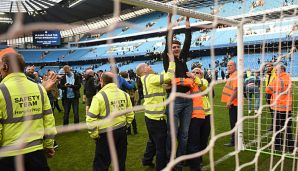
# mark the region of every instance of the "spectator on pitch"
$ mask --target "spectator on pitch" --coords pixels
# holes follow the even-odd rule
[[[260,105],[260,88],[259,90],[260,84],[260,80],[257,73],[256,71],[253,76],[252,73],[248,74],[247,73],[247,77],[244,81],[244,85],[245,91],[248,101],[248,113],[250,114],[252,111],[253,96],[254,96],[255,102],[255,112],[256,114],[258,110]]]
[[[134,134],[138,134],[137,127],[137,123],[135,117],[134,118],[131,124],[127,129],[127,134],[130,135],[131,135],[131,126],[133,129]],[[136,89],[135,87],[134,89],[130,90],[126,90],[126,91],[129,95],[133,106],[135,106],[136,105],[134,97],[135,97]],[[130,80],[128,72],[121,72],[120,75],[129,83],[133,82],[131,81],[133,80]]]
[[[117,74],[118,88],[119,88],[124,91],[129,90],[131,90],[135,88],[135,84],[134,81],[131,81],[130,83],[124,79],[120,74],[119,76],[119,68],[115,66],[112,67],[112,72],[115,72]]]
[[[208,70],[205,76],[205,73],[204,76],[208,83],[208,85],[210,85],[212,81],[212,75],[211,70]],[[212,93],[213,93],[212,96],[214,99],[215,95],[215,91],[213,86]],[[196,68],[197,67],[192,67],[192,69]]]
[[[95,78],[95,85],[97,92],[101,89],[100,79],[103,72],[104,71],[100,70],[95,74],[94,80]]]
[[[25,73],[28,79],[32,79],[33,82],[33,79],[35,83],[36,82],[34,73],[35,71],[35,66],[33,65],[31,66],[27,66],[26,68],[26,72]]]
[[[174,40],[171,36],[170,41],[170,46],[168,41],[169,37],[168,32],[166,35],[166,40],[165,49],[163,53],[162,52],[164,70],[167,72],[169,67],[169,58],[167,54],[169,49],[173,51],[175,64],[176,65],[175,74],[175,78],[187,78],[186,72],[188,72],[188,69],[186,63],[189,56],[189,51],[191,43],[191,32],[189,19],[187,16],[185,24],[186,27],[185,32],[185,38],[183,47],[181,50],[181,44],[178,40]],[[175,126],[176,136],[178,140],[177,154],[175,155],[178,157],[182,155],[186,154],[186,148],[188,136],[188,131],[190,123],[192,110],[192,99],[179,97],[176,97],[174,107],[174,114]],[[181,93],[190,94],[190,88],[186,86],[180,85],[177,88],[177,92]],[[168,135],[167,150],[167,157],[170,158],[171,146],[171,139]],[[170,28],[172,24],[172,16],[170,13],[168,16],[168,28]],[[176,167],[178,170],[182,169],[182,164],[180,164]],[[168,132],[170,132],[170,128],[168,126]]]
[[[292,105],[292,81],[290,75],[291,74],[286,73],[286,68],[283,64],[278,64],[276,67],[276,76],[274,80],[266,87],[266,92],[267,94],[271,94],[270,104],[270,108],[271,108],[275,116],[274,117],[274,122],[275,128],[274,132],[280,131],[285,125],[286,124],[286,129],[283,131],[277,134],[275,138],[275,150],[277,150],[282,151],[284,146],[285,146],[286,151],[292,152],[294,148],[294,142],[292,132],[292,121],[291,117]],[[284,137],[286,137],[285,142],[283,142]],[[287,134],[285,135],[281,136],[283,135],[281,134]],[[287,125],[286,123],[288,120]]]
[[[225,78],[225,73],[223,69],[221,69],[221,75],[223,81]]]
[[[57,109],[59,113],[62,112],[61,106],[60,108],[58,101],[59,101],[59,91],[58,87],[59,83],[59,81],[58,79],[55,83],[55,85],[54,85],[52,90],[51,91],[54,99],[52,109],[53,109],[53,113],[55,108]],[[56,73],[52,71],[53,72],[49,72],[48,76],[50,73]]]
[[[137,90],[138,94],[138,100],[136,104],[139,105],[141,105],[143,98],[144,100],[143,88],[141,80],[139,77],[136,77]]]
[[[218,78],[218,71],[219,70],[215,69],[215,79],[217,82]]]
[[[221,102],[227,103],[226,104],[226,106],[229,111],[230,126],[232,130],[234,128],[237,121],[237,108],[238,110],[237,89],[238,85],[237,80],[238,80],[237,76],[236,63],[232,61],[229,61],[227,67],[227,68],[229,75],[229,79],[228,79],[222,92]],[[230,147],[233,147],[235,144],[235,134],[234,132],[231,136],[231,139],[229,143],[223,145]]]
[[[56,80],[54,86],[53,84],[53,88],[49,91],[47,91],[47,94],[49,98],[53,113],[54,113],[54,110],[57,105],[54,104],[59,102],[57,102],[58,100],[58,87],[57,89],[58,84],[58,80]],[[51,74],[52,75],[56,75],[55,72],[51,71],[48,71],[47,75],[44,76],[43,81],[44,82],[45,82],[49,79],[50,79]],[[60,113],[62,110],[60,108],[59,104],[57,109]]]
[[[63,92],[62,99],[63,99],[64,113],[63,123],[64,125],[68,125],[69,123],[69,115],[71,107],[72,105],[74,117],[74,123],[79,123],[79,102],[80,94],[81,80],[80,76],[74,73],[70,70],[70,66],[66,65],[63,68],[65,73],[60,82],[60,88],[61,88]]]
[[[93,70],[91,69],[87,69],[85,75],[85,81],[84,90],[84,94],[86,97],[86,103],[85,101],[86,107],[86,112],[88,111],[92,101],[93,96],[96,94],[95,80],[94,76],[95,74]]]
[[[41,83],[42,83],[41,77],[40,77],[38,72],[34,71],[36,72],[33,73],[35,81],[40,84]]]

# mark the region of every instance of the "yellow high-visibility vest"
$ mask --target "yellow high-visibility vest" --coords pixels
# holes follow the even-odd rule
[[[125,114],[116,117],[110,122],[99,125],[96,122],[105,118],[112,114],[116,111],[122,111],[127,109],[132,108],[132,103],[128,94],[117,87],[116,83],[111,83],[106,85],[93,97],[91,105],[87,113],[86,118],[86,123],[88,127],[91,138],[98,138],[99,134],[107,132],[107,128],[112,127],[112,129],[117,129],[125,126],[130,124],[134,118],[134,112],[129,112]]]
[[[5,77],[0,84],[0,133],[0,147],[3,148],[9,147],[11,149],[0,153],[0,157],[14,156],[28,153],[43,149],[44,148],[52,148],[54,144],[54,137],[56,134],[55,121],[51,107],[51,105],[45,89],[40,85],[28,80],[24,73],[12,73]],[[15,147],[20,142],[24,143],[22,148],[18,149]]]
[[[175,62],[171,62],[170,61],[168,70],[166,73],[158,75],[156,74],[150,74],[142,76],[141,79],[143,87],[144,99],[145,112],[145,116],[151,119],[155,120],[166,119],[165,110],[166,109],[165,105],[155,106],[150,106],[156,104],[160,104],[166,100],[166,93],[165,89],[162,84],[165,84],[170,83],[173,78],[174,78],[176,65],[175,67]]]

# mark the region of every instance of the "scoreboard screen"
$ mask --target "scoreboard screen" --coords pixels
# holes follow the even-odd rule
[[[60,31],[36,31],[38,32],[33,32],[33,44],[36,45],[40,46],[45,45],[61,45],[61,38]]]

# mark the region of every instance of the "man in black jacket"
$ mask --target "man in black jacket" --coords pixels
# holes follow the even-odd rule
[[[66,125],[69,123],[69,113],[72,105],[73,109],[74,117],[74,123],[79,123],[79,101],[80,95],[81,79],[78,75],[72,72],[71,73],[70,66],[66,65],[63,67],[65,74],[62,78],[60,84],[60,88],[61,88],[63,92],[62,97],[64,104],[64,117],[63,124]]]
[[[87,69],[85,75],[85,82],[84,93],[86,96],[86,113],[89,109],[89,107],[91,104],[93,96],[96,94],[96,89],[94,75],[95,74],[93,70],[91,69]]]
[[[178,145],[177,152],[176,156],[178,157],[186,153],[186,147],[188,136],[188,131],[190,123],[192,110],[193,110],[192,99],[188,99],[179,97],[176,97],[174,104],[174,110],[175,128],[178,141]],[[169,46],[172,49],[175,59],[176,68],[175,75],[176,78],[187,78],[186,72],[188,72],[188,69],[186,63],[189,56],[189,51],[191,43],[191,32],[189,19],[187,16],[185,24],[185,38],[183,47],[181,50],[181,44],[178,40],[173,40],[171,45],[168,45],[168,33],[166,37],[166,42],[165,49],[162,55],[163,59],[164,70],[167,72],[169,65],[169,59],[167,55]],[[177,88],[177,92],[183,93],[190,94],[189,90],[190,91],[189,87],[179,85]],[[168,136],[167,149],[167,154],[170,158],[170,146],[171,148],[170,136]],[[170,28],[172,15],[169,13],[168,20],[168,26]],[[175,168],[178,170],[180,170],[182,166],[181,165]],[[170,128],[167,129],[170,130]]]

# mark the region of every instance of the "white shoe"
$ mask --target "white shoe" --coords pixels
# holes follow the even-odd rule
[[[252,111],[250,110],[248,110],[248,112],[250,115]]]
[[[255,110],[255,113],[258,113],[258,110]]]

